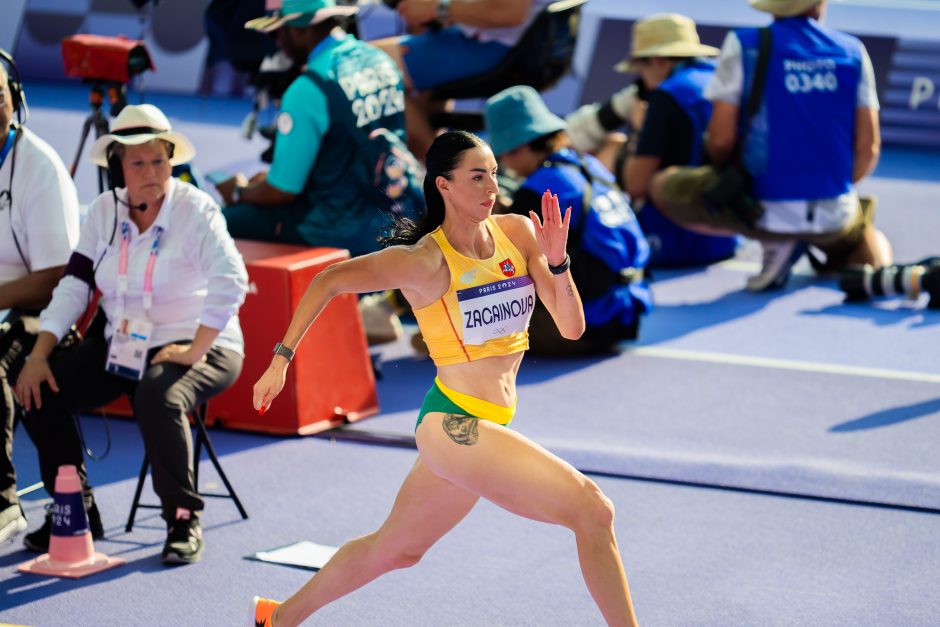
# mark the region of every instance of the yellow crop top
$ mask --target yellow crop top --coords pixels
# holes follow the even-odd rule
[[[536,294],[534,283],[528,274],[524,257],[490,216],[486,223],[495,241],[494,255],[486,260],[468,258],[457,252],[448,242],[441,227],[429,234],[440,247],[450,271],[450,287],[438,301],[413,311],[433,361],[437,366],[474,361],[485,357],[507,355],[528,349],[528,325],[535,303]]]

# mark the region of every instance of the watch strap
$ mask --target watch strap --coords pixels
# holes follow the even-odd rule
[[[286,346],[279,342],[275,346],[273,350],[274,354],[280,355],[286,358],[288,362],[292,361],[295,355],[295,351]]]

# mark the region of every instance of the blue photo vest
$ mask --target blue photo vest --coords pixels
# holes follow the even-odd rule
[[[806,200],[832,198],[851,191],[854,154],[855,112],[861,72],[862,51],[860,42],[852,36],[819,25],[815,20],[802,16],[777,20],[770,26],[773,42],[761,109],[740,132],[744,141],[742,155],[744,165],[754,180],[754,194],[760,200]],[[743,94],[749,94],[755,70],[758,45],[758,29],[735,30],[741,43],[744,74]],[[746,124],[742,102],[742,124]]]
[[[547,189],[558,195],[561,208],[572,207],[568,247],[572,260],[571,272],[583,299],[586,322],[589,326],[601,326],[615,321],[630,326],[640,315],[652,309],[652,297],[646,280],[627,282],[618,278],[632,271],[641,271],[649,261],[649,246],[625,195],[615,186],[612,175],[591,155],[580,156],[571,149],[566,148],[551,155],[543,166],[527,178],[521,186],[540,194]],[[591,179],[590,206],[585,211],[584,202],[589,181],[582,173],[582,167],[586,168]]]
[[[650,264],[655,267],[685,266],[702,265],[730,257],[734,254],[738,241],[735,236],[709,236],[690,231],[676,224],[664,216],[651,202],[647,201],[638,215],[640,224],[649,241],[651,251]],[[712,103],[704,97],[704,89],[715,72],[715,65],[710,61],[694,60],[678,66],[670,77],[660,84],[659,89],[669,93],[686,114],[691,122],[693,131],[689,162],[683,165],[700,166],[704,160],[704,136],[712,113]]]
[[[331,232],[356,255],[379,249],[376,238],[390,227],[398,214],[416,220],[424,211],[421,167],[404,144],[404,91],[400,73],[388,54],[348,36],[332,53],[331,66],[326,72],[308,69],[298,80],[310,79],[326,95],[331,125],[322,140],[316,161],[307,179],[303,193],[310,209],[300,230],[307,224],[318,232]]]

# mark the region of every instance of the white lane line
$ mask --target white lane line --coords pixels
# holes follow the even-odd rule
[[[697,351],[649,346],[627,348],[626,352],[642,356],[703,362],[770,368],[873,378],[899,380],[914,382],[940,383],[940,374],[853,366],[784,359],[747,356],[703,351]]]

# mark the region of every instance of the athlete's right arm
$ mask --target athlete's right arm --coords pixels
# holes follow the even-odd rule
[[[309,285],[296,310],[281,343],[290,350],[296,350],[307,330],[332,298],[341,294],[373,292],[396,288],[408,290],[421,291],[421,285],[432,276],[434,264],[433,252],[429,247],[418,244],[413,246],[396,246],[331,265],[315,276]],[[266,409],[283,387],[289,359],[275,353],[270,366],[254,386],[253,405],[256,410]]]

